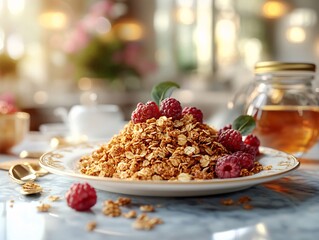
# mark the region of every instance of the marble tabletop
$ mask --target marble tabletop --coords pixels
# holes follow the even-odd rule
[[[261,239],[317,239],[319,232],[319,165],[315,164],[309,168],[302,164],[300,168],[287,176],[278,180],[255,186],[248,189],[232,193],[201,197],[173,198],[128,196],[97,190],[98,199],[97,204],[88,212],[78,212],[68,207],[64,197],[66,192],[75,180],[63,176],[51,174],[39,178],[38,182],[44,189],[43,193],[37,195],[25,196],[19,193],[21,186],[11,180],[7,171],[0,170],[0,240],[17,240],[24,239],[41,240],[64,239],[93,239],[97,240],[102,239],[175,239],[218,240]],[[122,217],[107,217],[102,212],[102,205],[105,200],[115,200],[123,196],[132,198],[132,203],[122,211],[135,210],[140,214],[139,206],[150,204],[155,207],[155,212],[147,213],[150,217],[160,217],[164,224],[159,224],[149,231],[133,229],[132,225],[135,220]],[[49,212],[38,212],[36,207],[43,203],[51,204]],[[87,224],[93,221],[98,224],[92,232],[86,229]],[[242,197],[248,197],[252,200],[247,205],[237,203]],[[0,161],[14,159],[14,156],[0,155]],[[62,199],[53,202],[49,200],[50,196],[58,196]],[[234,204],[227,204],[231,199]]]

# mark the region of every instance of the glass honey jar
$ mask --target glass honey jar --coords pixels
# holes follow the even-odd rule
[[[258,136],[263,146],[274,148],[295,155],[297,158],[301,156],[317,143],[319,134],[319,102],[318,93],[314,92],[313,84],[316,68],[315,64],[309,63],[269,62],[261,62],[256,64],[255,69],[255,76],[254,87],[246,97],[245,113],[254,117],[256,121],[256,127],[253,133]]]

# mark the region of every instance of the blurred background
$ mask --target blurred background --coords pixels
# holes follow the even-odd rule
[[[319,33],[318,23],[319,3],[315,0],[129,0],[0,0],[0,94],[14,98],[19,108],[31,114],[31,130],[37,130],[42,123],[58,122],[62,120],[55,110],[62,107],[67,109],[76,104],[84,104],[94,92],[99,103],[119,105],[128,121],[131,112],[139,101],[145,102],[150,99],[150,92],[154,84],[164,81],[176,81],[182,88],[174,93],[184,106],[190,105],[202,108],[206,120],[213,118],[216,113],[227,107],[227,103],[235,93],[252,80],[255,62],[269,60],[308,62],[318,63],[319,57]]]

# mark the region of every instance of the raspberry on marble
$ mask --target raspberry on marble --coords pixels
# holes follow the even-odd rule
[[[88,210],[95,205],[97,201],[97,197],[95,189],[90,185],[87,183],[74,183],[70,188],[65,195],[68,206],[78,211],[86,211]]]

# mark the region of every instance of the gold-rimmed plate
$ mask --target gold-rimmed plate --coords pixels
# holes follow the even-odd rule
[[[270,170],[264,170],[257,174],[251,176],[226,179],[198,180],[192,180],[187,182],[175,181],[156,181],[128,180],[100,177],[88,176],[80,173],[78,169],[78,162],[82,156],[90,154],[101,145],[92,143],[62,148],[48,152],[41,156],[40,161],[40,166],[52,173],[72,178],[82,182],[88,182],[97,189],[118,193],[133,195],[148,196],[174,197],[191,196],[198,196],[211,195],[239,191],[253,186],[259,184],[267,182],[281,178],[297,169],[300,163],[296,158],[283,152],[273,149],[264,147],[260,147],[261,154],[258,161],[264,166],[271,166]]]

